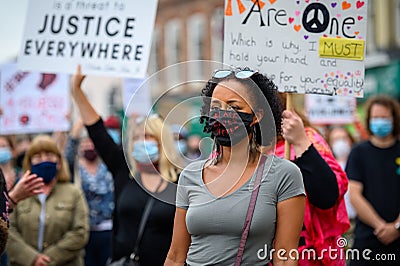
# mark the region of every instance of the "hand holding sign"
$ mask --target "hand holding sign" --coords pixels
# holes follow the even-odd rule
[[[301,156],[302,153],[309,147],[311,143],[306,134],[304,129],[304,125],[302,120],[300,116],[296,112],[292,110],[285,110],[282,115],[282,130],[283,134],[282,135],[286,141],[290,144],[292,144],[295,151],[297,157]]]

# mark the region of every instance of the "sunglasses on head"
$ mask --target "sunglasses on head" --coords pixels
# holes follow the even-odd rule
[[[227,69],[220,69],[222,70],[217,70],[214,72],[212,77],[215,78],[220,79],[225,78],[231,75],[232,74],[234,74],[235,77],[239,79],[245,79],[249,78],[254,75],[258,71],[254,71],[249,69],[239,69],[235,70]]]

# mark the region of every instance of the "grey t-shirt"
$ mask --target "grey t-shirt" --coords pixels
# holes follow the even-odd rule
[[[205,185],[202,176],[203,168],[207,160],[202,160],[191,164],[184,169],[180,176],[177,193],[176,207],[187,210],[186,219],[187,228],[191,236],[191,242],[186,261],[190,266],[219,265],[233,265],[236,257],[256,174],[239,189],[228,195],[218,198],[211,193]],[[276,207],[278,202],[299,195],[305,194],[301,173],[298,167],[290,161],[269,155],[264,167],[263,176],[242,261],[242,265],[266,265],[270,258],[269,254],[271,249],[276,227]]]

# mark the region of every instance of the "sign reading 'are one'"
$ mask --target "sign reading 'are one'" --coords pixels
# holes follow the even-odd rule
[[[225,0],[225,9],[224,63],[234,66],[247,66],[265,73],[271,78],[282,92],[363,97],[364,77],[364,63],[367,15],[367,1],[353,0],[347,0],[343,1],[333,0],[322,1],[318,0],[254,0],[250,1],[234,0]]]

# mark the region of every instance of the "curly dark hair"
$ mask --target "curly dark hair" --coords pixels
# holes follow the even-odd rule
[[[234,79],[249,88],[249,96],[256,105],[252,106],[252,110],[264,110],[264,115],[260,122],[255,125],[256,144],[263,146],[270,145],[277,135],[281,135],[281,122],[283,107],[281,99],[279,98],[277,86],[266,76],[256,71],[250,78],[244,79],[236,78],[234,74],[238,71],[245,70],[250,70],[247,68],[236,68],[229,76],[222,78],[217,78],[213,77],[208,81],[206,85],[202,90],[201,96],[203,96],[203,103],[201,111],[200,123],[204,124],[203,132],[207,133],[211,133],[211,127],[209,121],[209,115],[211,98],[215,88],[220,82],[232,79]],[[270,113],[271,112],[273,117],[274,122],[267,120],[271,118]],[[271,111],[264,105],[268,102]],[[258,87],[259,91],[252,89],[256,86]],[[261,97],[260,91],[265,98]],[[271,122],[275,124],[271,127]]]
[[[386,95],[381,94],[370,97],[366,103],[366,116],[365,120],[366,125],[366,129],[369,134],[370,135],[374,135],[373,134],[370,129],[370,125],[371,111],[373,105],[381,105],[389,109],[390,109],[393,119],[393,128],[392,133],[394,137],[399,137],[400,135],[400,106],[399,102],[395,99],[387,95]]]

